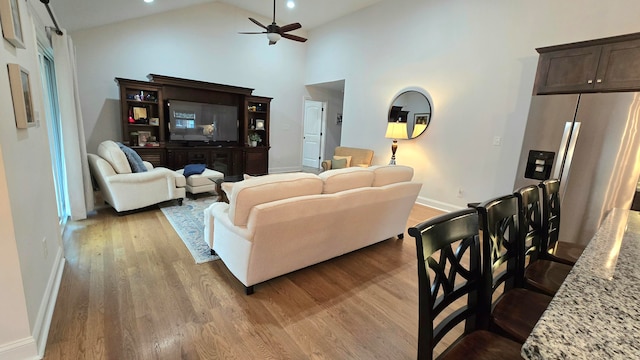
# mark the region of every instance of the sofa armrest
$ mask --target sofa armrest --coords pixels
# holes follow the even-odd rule
[[[235,226],[231,221],[229,217],[229,204],[221,202],[217,202],[212,204],[204,210],[204,232],[205,240],[209,245],[211,249],[214,249],[215,238],[214,223],[218,226],[217,232],[230,233],[250,241],[253,236],[253,232],[246,227]]]
[[[332,169],[331,168],[331,160],[323,160],[321,164],[322,168],[324,171]]]
[[[176,179],[178,174],[168,169],[162,168],[155,168],[150,171],[138,173],[124,174],[115,174],[111,176],[106,177],[105,181],[112,184],[134,184],[145,183],[159,179],[166,179],[172,183],[175,187],[180,187],[177,183]]]

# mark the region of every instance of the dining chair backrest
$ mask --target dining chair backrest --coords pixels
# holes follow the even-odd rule
[[[418,359],[432,359],[434,348],[443,337],[458,324],[465,322],[465,334],[476,330],[479,324],[489,321],[477,317],[488,317],[488,313],[479,313],[478,303],[481,290],[481,271],[478,229],[478,216],[475,209],[464,209],[436,217],[408,229],[408,232],[416,241],[418,263],[419,301]],[[439,322],[434,328],[434,321],[446,308],[456,306],[461,303],[455,301],[466,297],[466,302]]]
[[[514,288],[521,283],[518,277],[521,273],[519,269],[519,240],[518,204],[516,197],[511,194],[486,201],[478,206],[482,230],[482,272],[484,288],[484,295],[481,299],[485,311],[490,313],[492,298],[495,291],[504,286],[503,291],[505,292]]]
[[[542,219],[540,207],[540,189],[534,185],[530,185],[521,188],[515,191],[514,195],[517,199],[519,212],[518,217],[520,236],[519,234],[520,245],[519,254],[521,255],[518,270],[520,273],[518,276],[518,287],[524,287],[524,271],[527,265],[537,260],[542,239]]]
[[[560,224],[560,200],[559,193],[560,181],[556,179],[542,181],[539,186],[542,190],[542,237],[540,247],[540,252],[545,253],[554,248],[559,238]]]

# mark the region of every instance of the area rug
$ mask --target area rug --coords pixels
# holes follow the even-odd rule
[[[217,200],[217,196],[209,196],[196,199],[185,198],[181,207],[175,201],[160,205],[161,210],[170,223],[182,240],[185,245],[192,255],[196,263],[198,264],[219,259],[219,257],[212,255],[209,247],[204,238],[204,225],[203,221],[204,217],[203,211],[211,204]]]

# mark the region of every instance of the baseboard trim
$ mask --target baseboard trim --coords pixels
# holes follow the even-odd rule
[[[38,355],[38,352],[35,339],[32,337],[28,337],[23,339],[15,341],[11,343],[0,345],[0,360],[14,360],[18,359],[25,360],[39,359],[42,357]]]
[[[442,211],[449,212],[459,210],[464,208],[452,204],[446,203],[431,199],[423,197],[418,197],[416,203],[421,205],[426,206],[437,209]]]
[[[270,168],[269,170],[269,174],[279,173],[283,173],[298,172],[302,171],[302,167],[300,166],[296,167],[290,167]]]
[[[33,333],[37,342],[37,353],[41,359],[44,355],[47,340],[52,318],[54,311],[66,259],[63,256],[63,248],[59,246],[53,268],[54,270],[51,274],[48,281],[46,291],[40,306]]]

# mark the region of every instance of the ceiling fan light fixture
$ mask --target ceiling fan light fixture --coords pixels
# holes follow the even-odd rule
[[[267,37],[269,40],[269,41],[274,43],[281,39],[281,35],[278,33],[270,32],[272,33],[267,33]]]

